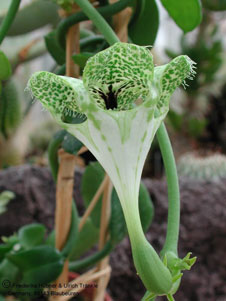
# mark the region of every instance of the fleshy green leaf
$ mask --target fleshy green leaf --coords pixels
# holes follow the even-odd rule
[[[11,75],[12,74],[11,65],[7,57],[4,53],[4,52],[0,50],[0,80],[7,80]]]
[[[127,233],[127,228],[122,209],[119,199],[115,190],[115,188],[112,192],[111,207],[111,215],[109,227],[109,230],[111,237],[112,242],[115,244],[119,243],[126,235]]]
[[[163,5],[175,22],[185,33],[191,31],[197,27],[200,23],[202,18],[202,13],[200,0],[182,0],[184,1],[176,0],[161,0],[161,1]]]
[[[133,42],[136,44],[144,46],[150,45],[150,46],[154,44],[157,35],[159,24],[159,15],[158,8],[156,4],[155,0],[139,0],[140,4],[142,1],[142,8],[139,13],[137,17],[131,20],[131,22],[129,26],[129,35]]]
[[[29,286],[25,291],[33,291],[32,285],[37,284],[46,284],[51,282],[55,280],[60,274],[62,270],[63,266],[63,259],[60,253],[56,249],[49,246],[39,246],[32,249],[15,253],[10,254],[6,257],[10,260],[10,262],[17,266],[20,270],[22,276],[21,279],[21,283],[25,283]]]
[[[35,224],[31,224],[21,227],[18,233],[20,243],[24,249],[30,249],[43,243],[44,241],[44,237],[46,230],[45,226],[41,224],[37,224],[33,223]]]
[[[71,252],[70,256],[70,260],[74,260],[77,259],[92,247],[97,243],[99,234],[99,230],[93,225],[93,223],[89,217],[82,229],[78,234],[78,236],[76,240],[75,245]]]
[[[65,63],[65,52],[59,45],[56,36],[56,32],[55,30],[49,33],[45,36],[45,41],[46,47],[48,51],[54,59],[59,65],[61,65]]]
[[[87,207],[95,194],[104,177],[104,171],[100,164],[96,162],[95,163],[91,163],[85,170],[82,177],[81,190],[82,196]],[[100,225],[101,204],[101,196],[95,207],[92,211],[90,216],[94,225],[98,228]]]
[[[67,152],[71,154],[76,155],[79,150],[80,150],[83,145],[80,141],[73,136],[71,134],[67,133],[64,138],[62,145],[63,149]]]
[[[73,60],[75,64],[79,65],[79,67],[83,69],[85,66],[88,59],[93,56],[93,53],[89,52],[84,52],[82,53],[76,54],[72,56]]]
[[[148,191],[144,184],[142,183],[141,182],[139,193],[139,209],[142,226],[142,227],[145,233],[148,229],[153,219],[154,215],[154,207]]]
[[[11,288],[10,284],[15,282],[17,278],[19,271],[18,267],[16,266],[11,262],[7,259],[5,259],[1,262],[0,267],[0,292],[3,293],[9,291]],[[5,281],[7,282],[4,282]],[[10,287],[7,287],[8,286]]]

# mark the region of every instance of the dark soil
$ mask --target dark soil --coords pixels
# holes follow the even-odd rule
[[[181,178],[180,184],[181,192],[181,224],[179,253],[181,258],[191,251],[198,259],[191,271],[185,272],[183,278],[179,292],[175,296],[176,301],[226,301],[226,182],[226,181],[217,183],[203,183],[193,182]],[[45,224],[49,230],[53,227],[54,220],[55,187],[48,168],[28,166],[13,167],[0,172],[0,191],[9,190],[16,192],[16,198],[9,203],[7,212],[0,216],[0,235],[8,236],[17,230],[20,226],[33,222],[40,222]],[[112,275],[109,287],[109,291],[115,301],[139,301],[145,292],[144,288],[135,271],[131,258],[131,252],[128,239],[124,239],[111,255]],[[164,241],[167,216],[167,199],[166,184],[164,180],[149,180],[144,180],[150,192],[155,205],[155,216],[154,221],[147,235],[155,248],[159,251]],[[75,186],[77,202],[81,213],[83,208],[79,189],[81,174],[76,172]]]

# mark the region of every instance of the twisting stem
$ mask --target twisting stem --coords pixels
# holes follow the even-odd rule
[[[168,203],[169,201],[168,210],[168,221],[166,239],[163,249],[161,252],[162,257],[167,251],[171,251],[177,254],[178,238],[179,234],[180,216],[180,199],[179,186],[176,165],[172,148],[168,134],[164,124],[162,123],[160,127],[157,132],[157,137],[162,155],[164,163],[168,187]]]
[[[1,44],[9,29],[14,19],[20,4],[21,0],[12,0],[6,16],[3,21],[0,27],[0,44]]]
[[[97,11],[88,0],[74,0],[80,7],[83,11],[89,18],[91,20],[92,20],[95,25],[102,33],[109,44],[111,45],[119,41],[118,38],[110,26],[105,20]]]

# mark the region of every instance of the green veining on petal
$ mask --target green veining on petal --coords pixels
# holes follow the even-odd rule
[[[147,131],[145,131],[145,132],[142,138],[141,139],[142,144],[143,143],[147,135]]]

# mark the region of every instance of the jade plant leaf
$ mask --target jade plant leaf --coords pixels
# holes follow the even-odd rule
[[[15,253],[8,254],[7,257],[9,261],[19,268],[21,275],[21,283],[31,284],[30,288],[26,288],[26,291],[33,291],[32,284],[46,284],[51,282],[55,280],[59,276],[62,271],[64,262],[62,256],[59,251],[49,246],[39,246],[32,249]]]
[[[21,228],[20,229],[18,233],[19,240],[21,245],[24,249],[30,249],[43,243],[46,230],[45,226],[41,224],[34,224],[36,223],[32,224],[26,225]]]
[[[175,22],[185,33],[191,31],[197,27],[200,24],[202,17],[201,5],[200,0],[185,0],[181,1],[175,0],[161,0],[161,1],[163,5]]]
[[[15,282],[18,275],[19,271],[18,267],[11,262],[7,259],[6,258],[1,262],[0,267],[0,293],[3,293],[9,291],[10,287],[10,283],[11,283]]]
[[[148,45],[153,45],[155,41],[157,35],[159,24],[159,14],[157,5],[155,1],[156,0],[143,0],[141,5],[140,3],[139,5],[140,9],[138,14],[131,22],[129,26],[129,35],[133,42],[139,45],[145,46]]]

